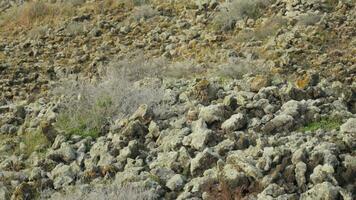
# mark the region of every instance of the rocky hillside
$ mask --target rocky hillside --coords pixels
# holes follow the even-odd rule
[[[90,0],[32,1],[0,0],[0,200],[55,199],[197,199],[245,200],[286,199],[319,200],[356,199],[356,59],[356,2],[352,0],[235,0],[228,1],[210,0]]]

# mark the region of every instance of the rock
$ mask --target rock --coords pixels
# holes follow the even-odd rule
[[[340,130],[341,133],[356,133],[356,118],[352,118],[348,119],[345,123],[341,125]]]
[[[79,166],[74,164],[70,165],[68,165],[58,164],[51,172],[51,177],[49,177],[53,180],[53,184],[55,189],[59,189],[72,183],[73,183],[77,175],[79,175],[80,170]]]
[[[33,199],[35,196],[35,190],[34,186],[31,185],[27,183],[22,183],[17,186],[16,187],[11,197],[12,200],[22,200]]]
[[[177,161],[179,155],[178,152],[173,151],[171,152],[163,152],[158,154],[157,159],[152,162],[149,166],[150,169],[159,168],[166,168],[176,170],[180,168],[179,165],[179,163]]]
[[[60,148],[61,144],[65,142],[66,141],[66,137],[65,136],[60,134],[61,135],[57,135],[52,145],[52,149],[56,150],[56,149]]]
[[[134,112],[130,118],[130,120],[134,120],[138,119],[145,124],[150,122],[153,116],[153,112],[151,108],[146,104],[142,104],[144,105],[140,105],[138,109]]]
[[[137,138],[145,135],[147,131],[145,126],[138,120],[136,120],[129,122],[129,124],[122,130],[121,134],[127,137],[132,138]]]
[[[298,187],[302,189],[302,191],[305,191],[306,187],[306,179],[305,175],[306,177],[307,165],[303,162],[298,162],[295,167],[295,175],[298,186]]]
[[[121,162],[126,162],[126,159],[129,158],[134,158],[138,155],[139,151],[139,146],[140,148],[139,142],[135,140],[133,140],[129,142],[128,146],[127,146],[121,150],[119,156],[117,158],[118,161]],[[98,155],[100,155],[99,153]]]
[[[327,164],[323,164],[325,165],[319,165],[314,168],[313,172],[310,176],[310,180],[315,184],[321,183],[324,182],[330,182],[334,184],[334,185],[338,185],[337,181],[334,177],[333,175],[334,173],[334,169],[331,165]]]
[[[327,200],[344,199],[349,199],[351,200],[351,198],[345,198],[345,195],[343,195],[339,192],[341,192],[341,188],[337,186],[335,186],[328,182],[324,182],[316,185],[312,188],[304,193],[301,194],[300,200]]]
[[[249,180],[247,176],[242,172],[239,172],[234,165],[230,164],[228,164],[224,166],[222,173],[222,175],[224,179],[230,188],[236,188],[240,186],[247,185],[249,185]]]
[[[203,120],[205,122],[209,124],[216,122],[221,122],[225,120],[227,113],[226,109],[225,111],[225,106],[222,104],[217,104],[215,105],[211,105],[204,107],[201,108],[199,114],[199,118]]]
[[[16,133],[18,129],[19,128],[11,124],[5,124],[1,126],[0,130],[0,134],[16,134]]]
[[[292,116],[284,114],[282,114],[277,116],[270,121],[263,127],[263,131],[264,131],[267,133],[277,132],[279,131],[286,130],[286,131],[293,127],[294,123],[294,119]]]
[[[278,184],[273,183],[269,185],[259,194],[258,195],[258,200],[273,199],[278,197],[284,194],[285,194],[284,188],[277,185]]]
[[[196,157],[191,160],[191,162],[190,171],[193,176],[201,175],[206,170],[213,167],[213,166],[219,158],[219,157],[217,154],[213,153],[211,149],[207,148],[202,152],[199,152],[196,156]]]
[[[43,170],[41,168],[37,167],[36,167],[34,168],[33,168],[30,174],[29,179],[30,180],[32,181],[41,179],[45,174]]]
[[[254,77],[250,80],[250,90],[253,92],[258,92],[260,89],[268,86],[269,82],[268,78],[264,76],[259,76],[261,75]]]
[[[10,194],[8,190],[4,185],[0,183],[0,199],[4,199],[5,200],[10,198]]]
[[[236,166],[240,168],[241,170],[245,172],[245,174],[252,177],[256,180],[260,180],[263,176],[262,171],[258,168],[256,167],[257,163],[256,161],[251,158],[246,156],[241,150],[236,150],[238,151],[229,152],[229,154],[226,158],[226,163],[231,163]]]
[[[155,138],[159,137],[160,132],[159,127],[154,121],[151,121],[148,128],[149,134],[151,137]]]
[[[221,127],[224,131],[229,132],[239,130],[245,126],[247,122],[247,121],[244,115],[240,113],[238,114],[232,115],[229,119],[222,123]]]
[[[160,145],[160,149],[161,149],[164,151],[178,150],[182,145],[184,137],[189,134],[190,131],[189,128],[185,128],[181,129],[174,129],[168,132],[163,132],[157,140],[156,143]]]
[[[171,190],[174,191],[180,191],[183,187],[185,182],[185,178],[181,175],[180,174],[176,174],[167,181],[166,186],[167,187]]]
[[[59,149],[54,151],[50,151],[47,155],[48,158],[55,161],[60,162],[70,163],[71,162],[75,160],[76,160],[76,152],[73,147],[69,144],[65,142],[66,143],[62,143],[60,148]]]
[[[213,131],[207,128],[207,126],[205,122],[201,119],[197,120],[199,121],[194,121],[192,124],[192,126],[193,132],[189,135],[184,138],[184,140],[183,144],[185,145],[189,145],[195,149],[198,150],[203,150],[211,139],[212,139],[213,133]]]

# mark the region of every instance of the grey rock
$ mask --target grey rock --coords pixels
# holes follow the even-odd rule
[[[76,160],[76,152],[73,147],[69,144],[65,142],[66,143],[62,143],[60,149],[54,151],[50,151],[47,155],[48,158],[55,161],[60,162],[64,162],[69,163],[75,160]]]
[[[335,186],[328,182],[324,182],[316,185],[314,187],[302,194],[301,195],[300,200],[334,200],[339,198],[351,200],[351,195],[343,193],[341,188],[337,186]]]
[[[352,118],[348,119],[345,123],[341,125],[340,130],[341,133],[356,133],[356,118]]]
[[[306,188],[306,179],[305,175],[306,177],[307,165],[303,162],[298,162],[295,167],[295,177],[299,188],[300,188],[304,191]]]
[[[285,194],[284,188],[277,185],[278,184],[272,183],[259,194],[257,199],[260,200],[271,199],[276,198],[284,194]]]
[[[227,114],[225,108],[226,107],[222,104],[217,104],[215,105],[211,105],[204,107],[201,108],[199,114],[199,118],[201,119],[208,124],[216,122],[221,122],[225,120]]]
[[[1,183],[0,184],[0,199],[1,199],[5,200],[10,198],[10,194],[7,188]]]
[[[271,133],[275,131],[279,132],[277,131],[287,130],[293,126],[294,125],[294,121],[293,117],[289,115],[288,115],[283,114],[279,115],[274,118],[265,125],[263,129],[266,133]]]
[[[321,183],[326,181],[329,182],[333,183],[334,185],[338,185],[337,181],[334,177],[333,175],[335,171],[334,172],[334,168],[331,165],[327,164],[323,164],[325,165],[319,165],[314,168],[313,172],[310,176],[310,180],[315,184]]]
[[[185,179],[182,175],[178,174],[176,174],[167,181],[166,186],[167,187],[171,190],[174,191],[179,191],[184,187]]]
[[[213,166],[219,158],[220,157],[209,148],[205,148],[203,152],[199,152],[196,156],[196,157],[191,160],[191,164],[190,169],[191,173],[193,176],[200,175],[206,170],[213,167]]]
[[[239,113],[239,114],[232,115],[229,119],[222,123],[221,127],[224,131],[229,132],[237,130],[239,130],[245,126],[247,122],[246,118],[243,114]]]
[[[179,164],[177,161],[179,155],[178,152],[172,151],[170,152],[163,152],[158,154],[157,159],[152,162],[149,166],[150,169],[159,168],[165,168],[174,169],[172,170],[179,168]]]
[[[230,164],[228,164],[224,166],[222,175],[224,179],[229,186],[229,187],[234,188],[239,187],[237,186],[247,185],[249,184],[249,180],[247,176],[242,172],[239,172],[234,165]]]
[[[198,150],[202,150],[207,146],[208,142],[212,139],[213,133],[213,131],[207,128],[207,126],[205,122],[201,119],[198,120],[193,122],[192,125],[193,132],[191,134],[184,138],[185,141],[182,143],[185,145],[189,145],[195,149]]]
[[[17,131],[18,129],[19,128],[11,124],[5,124],[1,126],[0,130],[0,134],[15,134]]]

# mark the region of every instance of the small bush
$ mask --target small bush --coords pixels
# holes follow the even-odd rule
[[[86,24],[83,22],[72,22],[67,25],[65,30],[67,34],[72,35],[78,35],[83,34],[86,30]]]
[[[132,61],[124,60],[112,63],[109,67],[106,74],[100,83],[93,84],[85,82],[78,83],[74,82],[70,82],[57,89],[57,93],[66,96],[67,100],[63,102],[56,124],[57,128],[64,131],[70,135],[74,134],[84,136],[96,137],[106,132],[109,123],[115,118],[125,117],[131,114],[142,104],[146,104],[152,108],[156,108],[160,101],[163,94],[163,90],[157,82],[150,83],[150,80],[141,80],[147,77],[156,77],[154,69],[158,69],[154,63],[149,62],[139,59],[133,59]],[[136,84],[140,79],[143,84]]]
[[[253,75],[263,74],[267,73],[268,69],[260,63],[249,61],[243,60],[236,63],[229,63],[221,65],[217,68],[215,74],[217,74],[219,77],[226,78],[240,79],[246,74],[255,74]]]
[[[18,7],[14,7],[9,10],[5,15],[6,15],[2,21],[1,26],[7,26],[11,27],[20,26],[30,27],[35,24],[40,23],[57,22],[63,20],[63,17],[73,16],[75,14],[75,10],[70,4],[66,3],[61,3],[53,4],[47,3],[40,1],[31,1],[24,4]]]
[[[132,18],[137,21],[141,19],[147,19],[152,17],[158,14],[159,13],[150,6],[148,5],[140,5],[142,6],[135,7],[132,14]]]
[[[313,132],[319,129],[330,131],[330,130],[337,129],[342,125],[342,121],[340,118],[336,117],[324,117],[317,121],[313,121],[307,124],[303,127],[299,128],[298,132],[299,131],[304,132],[310,131]]]
[[[221,5],[221,11],[217,14],[213,20],[213,24],[216,29],[225,31],[233,29],[237,20],[241,19],[248,18],[256,19],[261,16],[262,10],[263,8],[267,6],[269,1],[261,0],[234,0],[231,2],[227,2]]]
[[[299,16],[298,20],[298,24],[304,25],[305,26],[309,26],[314,25],[320,21],[321,20],[321,16],[322,15],[318,14],[310,13],[312,14],[307,14]]]

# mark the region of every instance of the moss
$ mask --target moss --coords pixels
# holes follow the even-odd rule
[[[326,130],[330,130],[339,129],[342,123],[342,120],[339,118],[327,117],[323,117],[325,118],[322,118],[318,121],[313,121],[308,123],[303,127],[299,128],[298,131],[304,132],[309,131],[313,132],[319,129]]]

